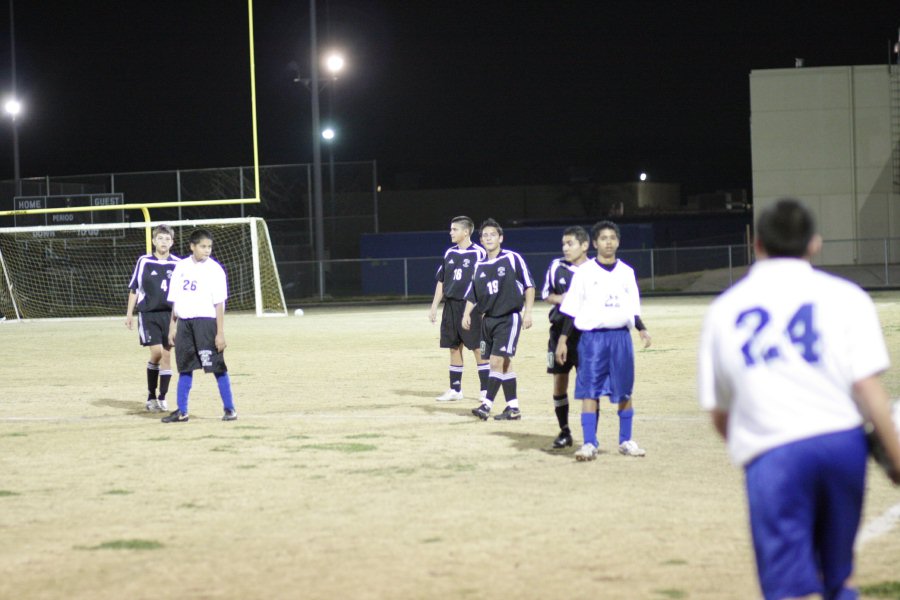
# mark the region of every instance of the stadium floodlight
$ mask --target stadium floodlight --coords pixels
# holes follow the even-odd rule
[[[327,141],[331,141],[334,140],[336,134],[334,129],[330,127],[326,127],[322,132],[322,138]]]
[[[13,97],[6,100],[4,104],[4,111],[14,119],[20,114],[22,110],[22,106],[21,102],[17,99]]]
[[[642,182],[647,180],[648,178],[648,176],[646,172],[641,172],[639,176],[639,180],[642,181]]]
[[[331,76],[336,76],[343,68],[345,64],[344,58],[340,53],[332,52],[326,58],[324,63],[327,71],[333,75]]]

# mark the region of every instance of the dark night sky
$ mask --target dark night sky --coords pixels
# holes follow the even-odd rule
[[[654,179],[684,183],[687,190],[706,191],[724,187],[750,187],[749,72],[753,69],[793,67],[795,57],[803,57],[808,66],[886,64],[900,25],[900,2],[840,2],[848,8],[825,10],[823,2],[649,1],[438,1],[319,0],[319,36],[324,46],[329,37],[346,52],[349,68],[336,85],[335,117],[341,131],[336,160],[377,160],[384,185],[391,186],[401,172],[419,174],[423,186],[549,182],[585,175],[599,181],[628,181],[643,169]],[[246,3],[241,0],[94,0],[87,2],[16,0],[15,21],[18,90],[28,108],[19,123],[22,176],[32,176],[245,165],[252,164]],[[292,60],[308,75],[309,47],[308,1],[257,0],[254,7],[261,163],[276,164],[311,161],[309,91],[293,81]],[[1,17],[0,87],[10,90],[8,12]],[[10,121],[4,118],[0,146],[0,179],[13,177]],[[328,115],[327,94],[323,94],[323,121]]]

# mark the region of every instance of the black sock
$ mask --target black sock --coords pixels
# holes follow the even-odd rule
[[[486,403],[492,405],[502,384],[502,380],[500,378],[503,374],[495,372],[492,372],[489,378],[486,397]]]
[[[159,399],[161,400],[165,399],[168,391],[172,374],[172,370],[160,370],[159,387]]]
[[[561,430],[568,430],[569,428],[568,424],[569,402],[567,394],[558,396],[554,394],[553,398],[555,413]]]
[[[477,368],[480,384],[480,390],[485,391],[488,389],[488,383],[490,375],[490,367],[489,363],[479,364]]]
[[[148,361],[147,368],[148,399],[156,399],[156,392],[159,375],[159,365]]]
[[[510,372],[505,374],[505,377],[502,381],[502,386],[507,404],[513,401],[517,400],[517,381],[515,373]]]
[[[463,366],[459,366],[451,365],[449,368],[450,388],[458,392],[461,391],[461,383],[463,372]]]

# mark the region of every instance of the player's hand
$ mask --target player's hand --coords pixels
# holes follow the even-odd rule
[[[556,362],[560,365],[564,365],[567,359],[567,345],[564,341],[560,341],[557,346],[555,354]]]
[[[169,334],[168,338],[169,344],[170,347],[174,347],[175,343],[176,335],[176,333],[173,329]]]
[[[532,326],[533,322],[532,316],[530,312],[524,312],[522,318],[522,325],[523,329],[528,329]]]
[[[462,319],[461,324],[462,328],[467,331],[470,330],[471,326],[471,315],[464,315]]]
[[[647,330],[639,331],[639,337],[643,340],[644,344],[644,348],[649,348],[652,342],[652,338],[650,334],[649,334]]]
[[[431,323],[435,323],[436,321],[436,309],[432,306],[429,311],[429,319]]]
[[[227,345],[225,339],[224,334],[217,334],[215,338],[215,345],[218,352],[223,352]]]
[[[125,325],[129,330],[133,330],[133,318],[131,315],[127,315],[125,319]]]

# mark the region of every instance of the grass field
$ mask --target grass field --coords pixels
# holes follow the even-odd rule
[[[238,314],[226,317],[227,353],[240,420],[223,423],[214,377],[195,375],[189,424],[162,424],[143,408],[145,352],[120,320],[0,322],[0,598],[468,598],[750,599],[758,597],[746,520],[741,473],[728,463],[725,451],[696,402],[695,365],[699,326],[709,298],[648,298],[643,315],[654,337],[653,348],[637,351],[635,439],[647,450],[647,458],[624,458],[613,451],[618,422],[609,406],[604,406],[600,422],[601,456],[593,463],[575,463],[571,453],[548,450],[557,429],[550,398],[551,378],[545,374],[546,306],[538,305],[535,327],[523,333],[515,363],[524,418],[519,422],[480,422],[468,413],[476,404],[477,376],[472,367],[464,375],[465,402],[438,404],[432,398],[447,388],[447,351],[437,348],[438,329],[427,320],[427,307],[308,309],[304,317],[262,319]],[[856,578],[869,598],[900,598],[900,492],[872,467]],[[900,294],[875,295],[893,358],[900,356]],[[900,395],[900,368],[886,377],[892,396]]]

